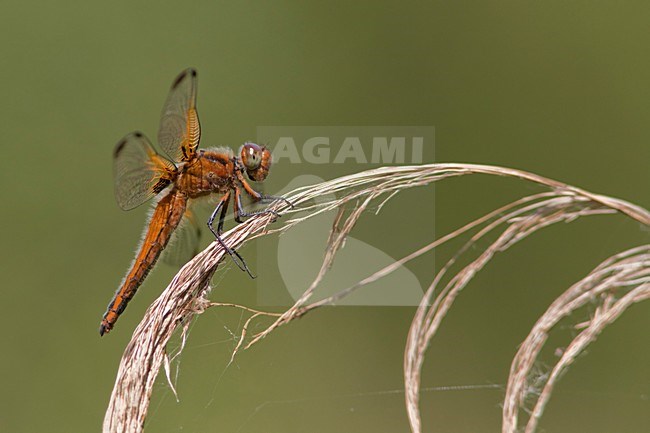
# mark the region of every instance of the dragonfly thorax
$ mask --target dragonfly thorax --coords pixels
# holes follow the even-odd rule
[[[207,193],[224,193],[231,189],[236,179],[236,162],[233,158],[231,153],[205,150],[198,153],[197,157],[192,161],[187,163],[183,166],[176,182],[176,187],[191,197],[195,197],[203,195]]]

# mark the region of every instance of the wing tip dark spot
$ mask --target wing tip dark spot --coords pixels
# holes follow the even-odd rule
[[[179,74],[175,80],[172,85],[172,89],[174,89],[178,87],[178,86],[184,79],[188,74],[192,76],[192,77],[196,77],[197,73],[196,69],[192,68],[188,68]]]
[[[127,142],[126,137],[116,144],[114,151],[114,157],[117,157],[121,151],[122,151],[125,146]]]
[[[122,152],[126,145],[129,140],[129,137],[132,136],[137,137],[135,138],[141,139],[145,136],[144,135],[143,133],[139,131],[135,131],[125,137],[116,144],[113,155],[116,157]]]
[[[175,89],[180,83],[183,80],[187,73],[187,71],[184,71],[180,74],[179,74],[175,80],[172,85],[172,89]]]

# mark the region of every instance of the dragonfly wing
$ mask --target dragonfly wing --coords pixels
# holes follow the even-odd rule
[[[200,140],[200,125],[196,107],[197,93],[197,75],[196,70],[190,68],[182,72],[175,80],[163,108],[158,136],[158,142],[160,146],[169,156],[174,161],[190,161],[194,156]]]
[[[174,232],[167,247],[164,250],[161,258],[167,264],[179,267],[185,264],[190,260],[198,253],[201,230],[197,223],[196,216],[187,209],[186,213],[179,226]]]
[[[118,205],[124,210],[130,210],[145,202],[164,189],[175,178],[176,168],[173,163],[157,153],[147,138],[141,132],[135,132],[128,135],[118,142],[114,151],[114,165],[115,195]]]

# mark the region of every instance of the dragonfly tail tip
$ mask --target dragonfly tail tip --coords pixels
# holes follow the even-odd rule
[[[99,332],[100,336],[102,336],[110,331],[110,329],[106,324],[102,323],[99,328]]]

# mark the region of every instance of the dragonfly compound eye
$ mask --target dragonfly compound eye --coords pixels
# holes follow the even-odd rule
[[[248,177],[255,181],[262,181],[266,178],[271,162],[271,153],[267,148],[248,141],[241,147],[241,159],[246,169]]]
[[[241,152],[241,158],[247,170],[254,170],[258,168],[261,162],[262,158],[262,148],[254,143],[248,142],[243,145]]]

